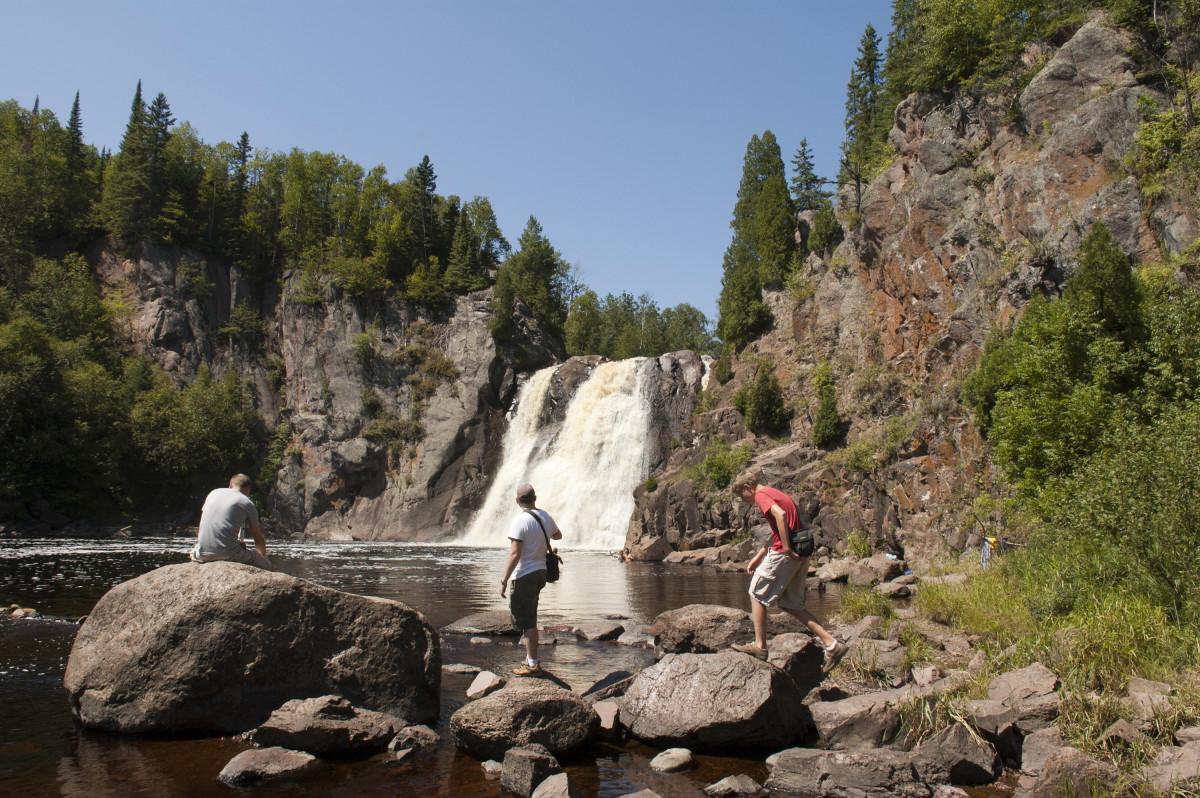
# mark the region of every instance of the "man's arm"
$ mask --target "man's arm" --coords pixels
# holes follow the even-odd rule
[[[768,548],[764,546],[759,550],[748,564],[747,569],[746,568],[748,574],[753,574],[756,569],[761,563],[768,553]]]
[[[262,535],[260,527],[257,525],[251,525],[249,528],[254,541],[257,552],[264,557],[266,556],[266,545],[264,536]]]
[[[511,544],[510,551],[507,559],[504,574],[501,580],[500,594],[502,598],[506,596],[506,592],[509,579],[519,563],[521,554],[521,541],[516,539],[511,539]]]

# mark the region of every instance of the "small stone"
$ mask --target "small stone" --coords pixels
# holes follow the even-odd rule
[[[704,788],[703,792],[712,798],[756,798],[764,793],[763,787],[751,777],[743,774],[730,776]]]
[[[492,639],[485,637],[471,637],[468,642],[472,645],[486,645],[492,643]]]
[[[1175,732],[1174,737],[1178,745],[1182,746],[1188,743],[1200,741],[1200,726],[1193,726],[1181,729]]]
[[[460,674],[473,675],[481,672],[482,668],[478,666],[464,663],[443,664],[442,669],[443,673],[452,674]]]
[[[489,671],[482,671],[476,677],[466,692],[467,697],[471,699],[475,699],[483,697],[492,693],[500,689],[506,684],[506,680]]]
[[[419,753],[424,753],[436,749],[441,739],[439,734],[427,726],[419,725],[406,727],[399,730],[388,746],[388,750],[396,752],[403,749],[411,749]]]
[[[696,763],[691,751],[685,748],[670,748],[655,756],[651,761],[650,765],[653,770],[670,773],[677,773],[692,769]]]
[[[539,784],[533,792],[531,798],[581,798],[581,794],[572,782],[566,773],[557,773],[546,778]]]
[[[488,760],[483,762],[481,766],[487,779],[492,779],[500,778],[503,772],[503,764],[495,760]]]

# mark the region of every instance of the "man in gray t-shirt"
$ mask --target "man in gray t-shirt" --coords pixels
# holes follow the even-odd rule
[[[247,496],[250,486],[250,478],[243,474],[237,474],[231,479],[229,487],[216,489],[209,493],[204,503],[199,527],[198,542],[191,552],[191,559],[196,562],[231,561],[250,565],[271,571],[271,562],[266,556],[266,546],[255,505]],[[242,528],[247,528],[254,540],[256,551],[249,550],[238,536]]]

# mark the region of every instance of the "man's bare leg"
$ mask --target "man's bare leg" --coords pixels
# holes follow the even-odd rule
[[[823,647],[830,648],[834,645],[835,640],[831,634],[819,623],[814,615],[804,607],[796,609],[784,608],[788,613],[802,622],[809,629],[810,633],[817,637],[821,640]]]

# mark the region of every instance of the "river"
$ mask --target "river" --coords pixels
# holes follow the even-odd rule
[[[62,620],[84,616],[110,587],[158,567],[185,561],[188,541],[179,537],[123,540],[6,541],[0,544],[0,604],[35,608],[49,620],[0,620],[0,793],[16,796],[229,796],[230,790],[215,780],[223,765],[248,745],[234,739],[160,740],[111,736],[78,728],[70,715],[62,679],[77,624]],[[401,601],[421,611],[438,628],[476,611],[506,607],[497,590],[506,552],[502,549],[393,543],[294,543],[270,541],[270,552],[277,570],[340,590]],[[621,562],[601,551],[566,550],[562,580],[543,591],[539,620],[544,626],[623,617],[628,623],[650,622],[661,612],[694,603],[718,604],[749,610],[747,575],[686,566]],[[471,675],[444,674],[442,685],[441,745],[436,755],[397,766],[387,765],[385,755],[357,761],[325,763],[301,780],[255,789],[255,795],[436,796],[502,796],[500,782],[484,779],[479,762],[457,751],[448,737],[448,719],[464,702]],[[657,751],[629,741],[623,745],[597,744],[591,757],[566,765],[572,779],[586,796],[618,796],[650,787],[665,798],[703,795],[701,788],[728,775],[744,772],[762,782],[768,771],[760,759],[699,755],[699,768],[682,775],[656,774],[648,766]],[[653,663],[653,652],[612,643],[565,640],[541,650],[543,666],[581,692],[615,669],[635,671]],[[472,646],[466,637],[447,635],[442,640],[443,663],[465,662],[507,675],[522,653],[510,640]],[[809,593],[809,607],[821,618],[836,610],[836,593]]]

